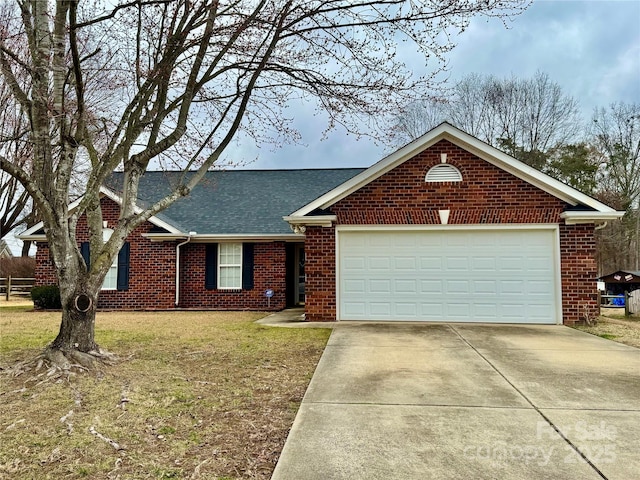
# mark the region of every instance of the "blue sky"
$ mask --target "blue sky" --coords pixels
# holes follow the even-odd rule
[[[595,106],[606,106],[615,101],[640,102],[640,0],[607,0],[595,1],[535,0],[528,10],[508,24],[506,29],[498,19],[475,18],[468,29],[458,37],[457,46],[448,56],[448,78],[451,83],[470,73],[492,74],[501,77],[514,75],[521,78],[530,77],[538,70],[546,73],[580,103],[584,118],[589,118]],[[323,119],[314,115],[313,106],[300,104],[292,107],[288,113],[303,136],[303,145],[290,145],[275,149],[267,147],[260,150],[244,142],[229,151],[229,155],[246,162],[244,168],[311,168],[369,166],[389,153],[389,148],[367,139],[357,140],[340,129],[330,132],[326,140],[322,140],[322,133],[326,125]],[[425,66],[416,67],[416,74]]]

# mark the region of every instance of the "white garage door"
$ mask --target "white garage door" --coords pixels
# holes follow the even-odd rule
[[[451,321],[474,322],[555,324],[560,319],[557,278],[558,261],[556,231],[552,229],[513,230],[509,229],[459,230],[449,229],[442,230],[368,231],[338,230],[338,319],[343,320]]]

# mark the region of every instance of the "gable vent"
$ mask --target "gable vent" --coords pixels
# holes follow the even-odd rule
[[[458,182],[462,181],[462,177],[461,173],[457,168],[452,165],[448,164],[438,164],[429,170],[426,175],[425,182]]]
[[[462,175],[458,169],[452,165],[446,163],[442,163],[428,170],[425,180],[423,181],[427,182],[462,182]]]

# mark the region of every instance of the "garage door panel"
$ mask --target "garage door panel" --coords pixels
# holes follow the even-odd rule
[[[422,271],[428,271],[433,273],[442,271],[442,263],[443,259],[440,257],[431,256],[427,257],[423,256],[420,259],[420,266]]]
[[[520,272],[524,271],[526,259],[521,256],[506,256],[500,258],[497,260],[498,264],[497,270],[505,272]]]
[[[444,305],[440,302],[434,302],[427,301],[420,303],[419,310],[421,318],[436,320],[442,320],[444,313]]]
[[[339,291],[339,318],[346,320],[401,320],[556,323],[557,301],[555,232],[551,229],[529,231],[505,230],[403,231],[385,232],[339,231],[338,285]]]
[[[469,281],[465,280],[450,280],[446,282],[446,293],[450,295],[470,295]]]
[[[443,280],[432,279],[434,280],[428,279],[430,280],[420,280],[420,290],[421,294],[429,294],[429,293],[433,294],[440,295],[444,293]]]
[[[469,258],[465,256],[459,256],[453,257],[454,256],[446,258],[445,264],[447,271],[452,272],[459,271],[457,272],[465,271],[469,270]]]
[[[345,317],[349,318],[351,317],[357,319],[366,317],[366,310],[364,302],[360,302],[346,301],[342,305],[344,312]]]
[[[478,272],[491,272],[495,271],[496,267],[496,261],[495,257],[485,256],[475,256],[471,258],[472,266],[473,271]]]
[[[368,266],[370,270],[381,270],[385,272],[389,270],[391,263],[391,258],[387,257],[373,256],[368,259]]]
[[[398,294],[412,294],[412,298],[417,292],[417,279],[401,279],[395,281],[394,285],[395,287],[394,291]]]
[[[345,293],[350,294],[362,294],[366,292],[366,281],[362,279],[347,279],[344,283],[344,289]]]
[[[414,302],[408,303],[396,302],[396,315],[403,318],[412,319],[416,318],[418,314],[418,305]]]
[[[346,256],[343,257],[344,267],[350,271],[355,271],[357,270],[365,272],[366,268],[366,259],[363,257]]]
[[[369,287],[367,291],[370,293],[385,294],[391,294],[391,280],[385,279],[373,279],[368,281]]]
[[[477,294],[484,295],[494,295],[498,293],[497,281],[493,280],[474,280],[473,283],[473,292]]]
[[[371,315],[376,316],[382,316],[386,317],[392,314],[392,310],[390,302],[372,302],[368,305],[370,306],[370,311]]]

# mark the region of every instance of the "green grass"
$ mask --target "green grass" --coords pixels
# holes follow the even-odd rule
[[[12,378],[0,370],[0,479],[93,478],[269,478],[305,390],[329,335],[329,330],[274,328],[254,324],[260,313],[214,312],[98,313],[96,321],[96,340],[102,347],[119,355],[120,362],[95,374],[75,376],[68,381],[39,383],[22,377]],[[14,362],[36,354],[56,336],[60,312],[30,312],[25,309],[0,307],[0,367],[7,368]],[[118,451],[89,431],[92,427],[98,433],[118,443],[123,449]]]
[[[617,336],[612,334],[604,333],[600,334],[598,334],[598,336],[609,340],[613,340],[613,339],[617,338]]]

